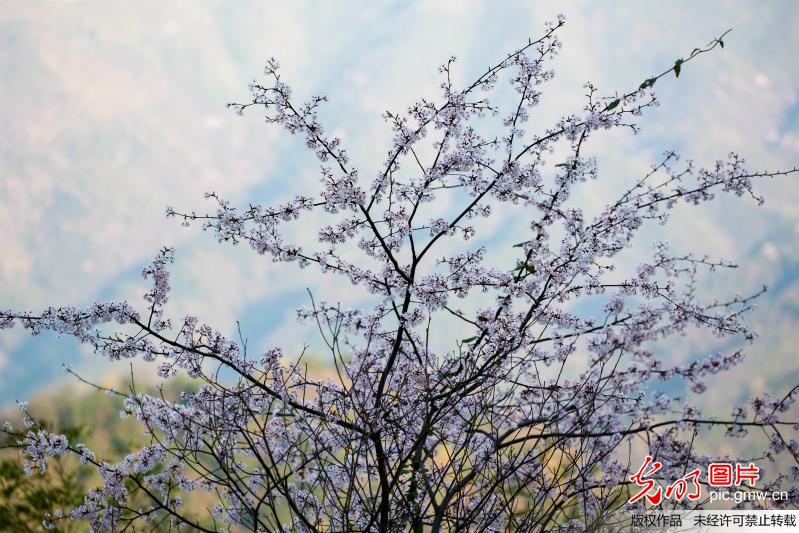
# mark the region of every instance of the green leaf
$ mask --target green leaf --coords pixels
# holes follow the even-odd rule
[[[723,47],[724,49],[724,42],[720,39],[719,38],[718,42],[722,49]]]
[[[474,336],[462,340],[463,343],[468,344],[474,342],[477,338],[478,337]]]
[[[682,59],[678,59],[675,63],[674,67],[673,68],[675,75],[675,77],[679,77],[681,70],[681,65],[684,61]]]
[[[556,164],[555,167],[568,167],[571,165],[568,163],[558,163],[560,164]]]
[[[619,105],[620,101],[619,99],[615,99],[615,100],[608,104],[606,108],[605,107],[605,111],[608,111],[613,109]]]
[[[656,78],[649,78],[642,83],[639,88],[641,89],[645,89],[646,88],[651,87],[655,84],[656,80]]]
[[[512,247],[516,248],[520,248],[524,246],[524,245],[529,243],[529,241],[524,241],[513,245]]]

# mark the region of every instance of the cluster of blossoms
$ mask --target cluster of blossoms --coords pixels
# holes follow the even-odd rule
[[[721,353],[670,366],[656,348],[661,341],[695,328],[726,338],[755,339],[744,318],[756,295],[704,302],[695,295],[697,273],[735,265],[705,257],[673,255],[664,242],[631,275],[618,274],[616,258],[648,220],[665,224],[674,205],[708,203],[718,191],[753,195],[753,179],[795,172],[749,172],[736,154],[706,170],[682,164],[672,151],[592,218],[570,200],[575,185],[599,178],[596,160],[585,154],[587,139],[606,130],[637,127],[630,121],[658,102],[650,88],[672,68],[628,91],[604,98],[588,84],[586,105],[538,134],[526,131],[544,85],[554,74],[546,65],[559,49],[560,18],[539,38],[514,51],[467,86],[457,87],[450,76],[454,58],[442,67],[441,101],[417,101],[405,114],[385,113],[394,136],[383,167],[366,186],[336,137],[328,135],[317,114],[324,97],[297,104],[274,59],[266,67],[267,83],[252,84],[252,101],[232,107],[263,109],[267,120],[301,137],[319,160],[321,187],[316,197],[300,196],[282,205],[236,208],[213,192],[214,213],[166,211],[187,225],[200,222],[222,242],[245,243],[274,261],[319,267],[325,275],[341,276],[376,300],[372,308],[348,309],[322,302],[299,311],[299,318],[317,323],[339,379],[313,379],[299,363],[285,361],[278,347],[251,359],[244,346],[191,316],[173,321],[163,316],[169,290],[170,250],[163,250],[142,274],[153,282],[140,313],[127,304],[96,304],[88,309],[60,308],[37,313],[0,312],[0,328],[19,324],[35,334],[46,329],[75,336],[111,359],[139,356],[157,363],[164,379],[183,371],[201,384],[175,401],[132,392],[126,395],[123,415],[137,418],[152,442],[113,465],[98,459],[84,447],[32,428],[19,442],[31,465],[43,469],[49,455],[71,452],[97,468],[103,483],[69,516],[90,521],[93,530],[120,530],[134,523],[161,520],[202,531],[252,531],[549,530],[557,526],[584,528],[607,521],[627,500],[631,448],[640,447],[665,467],[658,474],[667,483],[718,458],[699,454],[692,445],[697,434],[719,426],[737,437],[758,426],[772,442],[764,457],[797,456],[796,422],[786,422],[797,388],[778,400],[761,398],[726,419],[704,417],[682,398],[659,391],[658,381],[684,381],[698,394],[706,390],[704,379],[738,364],[744,352]],[[528,218],[523,241],[514,246],[515,266],[489,263],[488,247],[460,244],[479,235],[479,222],[506,205],[522,205]],[[283,225],[315,210],[332,220],[318,229],[317,249],[308,249],[286,237]],[[440,351],[430,341],[442,319],[458,322],[473,333]],[[515,103],[505,116],[486,96],[501,89],[503,79]],[[204,514],[184,504],[195,492],[213,496],[217,504]],[[478,134],[478,124],[500,113],[503,136]],[[600,318],[582,316],[578,303],[602,301]],[[682,66],[721,43],[718,39],[678,63]],[[445,196],[456,209],[447,213],[435,202]],[[779,488],[790,481],[780,474],[767,486]],[[220,367],[237,379],[219,379]],[[799,503],[795,490],[785,506]]]

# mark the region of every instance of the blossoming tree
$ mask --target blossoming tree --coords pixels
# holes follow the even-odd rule
[[[731,437],[744,437],[750,427],[764,431],[771,441],[769,456],[785,452],[796,461],[795,421],[789,420],[797,388],[779,396],[755,398],[749,408],[735,407],[727,419],[704,417],[697,408],[658,389],[658,381],[683,381],[700,394],[706,378],[740,362],[742,351],[695,358],[688,364],[670,364],[656,348],[665,340],[694,327],[720,337],[755,338],[743,319],[757,295],[702,302],[694,290],[696,273],[735,265],[701,256],[672,254],[664,242],[633,272],[622,274],[617,256],[648,221],[663,223],[677,204],[701,205],[723,192],[756,198],[752,181],[798,171],[753,172],[735,155],[699,169],[670,151],[592,219],[571,198],[576,183],[599,179],[595,161],[585,154],[587,140],[608,130],[636,127],[634,119],[657,103],[652,86],[723,43],[720,37],[631,89],[605,97],[589,84],[583,109],[536,133],[525,129],[552,72],[546,65],[559,49],[561,18],[468,84],[459,87],[450,76],[454,59],[442,66],[441,98],[416,102],[405,114],[385,113],[394,136],[382,167],[367,181],[352,164],[339,139],[328,134],[317,113],[324,97],[296,103],[274,60],[267,62],[265,82],[252,84],[252,100],[234,109],[260,108],[268,120],[303,138],[320,163],[321,190],[279,205],[237,208],[213,192],[213,213],[167,211],[188,226],[198,222],[224,242],[245,243],[275,261],[319,269],[333,281],[342,278],[371,296],[370,305],[355,310],[313,301],[299,316],[319,326],[338,379],[313,379],[302,364],[271,348],[252,358],[243,345],[193,317],[165,317],[172,251],[164,248],[142,273],[152,284],[141,307],[126,302],[97,303],[87,308],[59,307],[36,312],[0,311],[0,327],[22,326],[34,334],[47,330],[76,337],[113,361],[137,357],[157,363],[164,379],[182,371],[202,384],[175,402],[129,391],[123,415],[134,415],[146,429],[151,444],[112,465],[82,445],[43,430],[26,411],[27,429],[4,428],[18,439],[29,469],[45,469],[48,456],[70,453],[95,466],[103,481],[77,509],[48,513],[46,525],[71,518],[88,520],[95,531],[123,530],[132,524],[164,522],[202,531],[548,530],[562,524],[584,529],[605,522],[628,503],[635,449],[663,465],[653,478],[668,484],[715,460],[694,450],[695,435],[719,428]],[[480,234],[479,220],[510,204],[523,207],[526,227],[508,266],[470,239]],[[318,231],[315,246],[303,246],[288,237],[284,225],[314,211],[332,220]],[[430,339],[447,333],[436,324],[458,322],[473,332],[440,350]],[[191,493],[204,493],[215,501],[206,513],[184,505]],[[516,96],[510,109],[501,109],[486,97],[502,89]],[[600,300],[600,318],[583,317],[579,303]],[[497,114],[503,133],[495,138],[479,132]],[[768,487],[785,487],[788,473],[769,478]],[[675,506],[702,505],[685,499]],[[235,379],[219,378],[220,367]],[[798,502],[794,488],[786,504]]]

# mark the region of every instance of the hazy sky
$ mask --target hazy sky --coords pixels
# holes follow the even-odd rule
[[[667,148],[707,165],[733,150],[745,155],[753,168],[786,168],[799,162],[799,35],[799,5],[794,2],[357,2],[4,2],[0,5],[0,307],[36,310],[46,305],[87,304],[96,299],[137,298],[146,290],[138,272],[162,245],[177,246],[172,310],[177,314],[191,311],[226,332],[239,320],[253,347],[281,343],[290,354],[311,334],[294,322],[294,308],[305,303],[306,286],[329,301],[347,298],[347,287],[327,284],[311,270],[298,275],[291,266],[276,266],[248,250],[218,246],[211,236],[164,218],[164,207],[204,210],[203,192],[214,190],[237,202],[273,202],[316,185],[316,168],[299,141],[265,125],[256,112],[241,119],[224,108],[228,101],[246,99],[248,82],[259,75],[267,56],[280,58],[285,78],[300,96],[327,94],[331,100],[322,115],[329,129],[341,136],[364,176],[371,176],[387,150],[388,131],[379,115],[386,109],[402,110],[421,95],[433,96],[440,80],[435,69],[451,55],[458,56],[457,70],[464,80],[482,71],[561,12],[567,16],[561,56],[554,62],[557,78],[546,91],[541,112],[532,120],[544,128],[557,116],[580,109],[585,81],[593,81],[605,94],[634,85],[732,27],[724,48],[687,65],[679,79],[656,86],[662,105],[643,118],[641,135],[617,135],[592,144],[604,180],[580,191],[586,205],[604,188],[633,179]],[[678,250],[714,253],[743,265],[707,289],[744,292],[766,283],[772,288],[753,319],[763,335],[737,379],[744,390],[761,390],[799,377],[794,344],[799,317],[799,186],[795,176],[757,186],[768,202],[760,209],[741,199],[724,198],[709,210],[687,212],[666,234]],[[95,375],[127,368],[100,364],[98,357],[80,353],[75,343],[48,337],[31,339],[19,329],[0,333],[0,405],[62,378],[60,363],[68,362]],[[491,242],[518,242],[498,215]],[[702,345],[685,341],[686,357]]]

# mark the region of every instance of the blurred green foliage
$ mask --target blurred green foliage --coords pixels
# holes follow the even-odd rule
[[[66,517],[72,509],[82,503],[84,495],[99,483],[99,478],[92,468],[82,465],[72,455],[50,458],[44,474],[36,470],[28,476],[23,467],[24,458],[19,453],[18,438],[0,432],[0,533],[10,533],[40,531],[44,529],[43,520],[46,512],[53,514],[60,508]],[[70,444],[83,443],[95,452],[98,458],[112,462],[118,461],[126,454],[145,444],[148,439],[135,419],[122,419],[119,414],[123,406],[122,396],[90,389],[65,386],[55,391],[40,393],[31,400],[28,410],[45,429],[67,435]],[[174,379],[161,391],[150,385],[140,392],[155,393],[171,399],[178,399],[180,391],[194,390],[196,385],[188,380]],[[21,413],[10,409],[0,413],[0,422],[7,420],[12,423],[14,432],[25,432]],[[65,519],[56,521],[56,531],[67,532],[87,531],[88,524]],[[162,530],[156,524],[150,531]]]
[[[41,529],[44,512],[59,509],[71,509],[81,503],[91,474],[90,470],[65,457],[57,457],[50,461],[44,474],[36,473],[29,475],[24,471],[22,458],[17,454],[12,455],[6,452],[12,450],[16,451],[16,439],[4,434],[0,446],[9,446],[0,460],[0,531],[12,533],[33,531]],[[55,531],[80,531],[79,523],[60,521]],[[81,428],[57,428],[71,439],[81,439]]]

